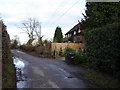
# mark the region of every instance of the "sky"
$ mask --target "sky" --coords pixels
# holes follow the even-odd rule
[[[78,20],[82,21],[81,20],[83,17],[82,13],[85,13],[85,4],[86,4],[85,0],[6,0],[0,0],[0,16],[3,20],[5,24],[6,26],[7,24],[7,30],[9,34],[11,39],[14,39],[16,35],[19,37],[20,41],[22,44],[27,42],[28,40],[27,34],[23,33],[23,31],[17,27],[20,26],[21,22],[28,19],[29,18],[34,18],[38,19],[41,23],[41,34],[44,35],[44,39],[52,40],[53,39],[55,30],[57,26],[61,27],[63,35],[69,31],[72,27],[78,23]]]

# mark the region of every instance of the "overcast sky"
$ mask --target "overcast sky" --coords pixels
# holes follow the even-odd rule
[[[82,12],[83,14],[85,11],[85,4],[86,4],[85,0],[0,0],[0,14],[1,12],[0,18],[1,16],[4,22],[7,26],[7,30],[10,35],[11,40],[16,35],[18,35],[22,43],[27,42],[28,39],[26,34],[21,33],[22,31],[16,26],[19,26],[22,21],[27,19],[31,17],[32,18],[37,18],[41,23],[42,28],[41,29],[41,34],[44,35],[44,39],[48,39],[49,40],[53,38],[55,30],[57,26],[60,26],[62,29],[63,34],[64,34],[68,31],[75,25],[79,22],[77,21],[80,20],[83,18]]]

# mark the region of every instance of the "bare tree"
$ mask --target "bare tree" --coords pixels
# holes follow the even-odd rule
[[[33,18],[29,18],[30,19],[23,21],[22,24],[21,22],[22,26],[18,28],[20,28],[28,35],[29,39],[27,43],[28,45],[32,45],[33,40],[41,38],[41,24],[37,19]]]
[[[42,36],[38,38],[38,45],[36,46],[43,46],[43,40],[42,40],[44,36]]]

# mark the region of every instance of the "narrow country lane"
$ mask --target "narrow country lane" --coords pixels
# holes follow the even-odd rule
[[[28,54],[15,50],[12,50],[12,52],[14,55],[14,57],[19,58],[24,64],[25,65],[19,64],[23,67],[22,68],[18,68],[22,71],[18,73],[21,74],[19,78],[21,78],[17,83],[17,88],[88,88],[88,83],[81,79],[76,77],[71,73],[79,72],[81,70],[85,70],[82,68],[70,65],[67,65],[64,61],[60,60],[52,59],[43,58],[32,56]]]

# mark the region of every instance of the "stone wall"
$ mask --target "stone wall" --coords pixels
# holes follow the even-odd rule
[[[76,49],[74,50],[79,50],[81,47],[81,43],[51,43],[52,56],[53,54],[54,56],[54,50],[56,52],[56,56],[58,56],[60,49],[62,49],[62,53],[64,53],[65,49],[65,48],[69,47],[68,48]]]

